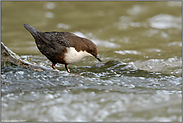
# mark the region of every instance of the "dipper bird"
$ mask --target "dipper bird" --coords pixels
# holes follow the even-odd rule
[[[56,70],[56,66],[54,66],[58,63],[65,64],[65,69],[68,71],[66,72],[70,72],[69,68],[68,70],[68,65],[74,63],[78,62],[87,56],[92,56],[99,60],[101,63],[101,61],[97,54],[97,48],[95,44],[90,40],[85,38],[80,37],[72,33],[68,32],[55,32],[57,31],[49,32],[41,32],[33,27],[27,24],[24,24],[24,26],[31,34],[34,38],[37,46],[41,53],[47,57],[52,63],[52,68]]]

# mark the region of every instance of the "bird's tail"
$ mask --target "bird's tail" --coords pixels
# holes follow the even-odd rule
[[[38,30],[28,24],[24,24],[24,26],[32,35],[35,39],[36,39],[38,35],[37,32],[40,32]]]

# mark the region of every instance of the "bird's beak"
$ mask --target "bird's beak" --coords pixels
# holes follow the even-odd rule
[[[95,58],[101,62],[103,61],[99,58],[100,57],[95,56]]]

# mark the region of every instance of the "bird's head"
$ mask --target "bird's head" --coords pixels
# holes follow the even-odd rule
[[[97,52],[97,47],[93,42],[89,45],[88,46],[87,52],[89,53],[94,57],[101,62],[103,61],[99,58],[99,56]]]

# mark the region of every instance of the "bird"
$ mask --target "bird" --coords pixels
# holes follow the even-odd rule
[[[91,56],[95,58],[99,61],[102,62],[102,61],[98,56],[97,50],[97,46],[90,40],[86,38],[80,37],[70,32],[59,32],[55,31],[49,32],[42,32],[33,27],[28,24],[24,24],[25,29],[27,29],[31,34],[34,37],[36,45],[40,52],[48,58],[52,63],[52,68],[57,70],[56,65],[57,63],[64,64],[66,69],[69,74],[70,72],[69,68],[68,70],[68,65],[71,64],[81,61],[84,58],[88,56]]]

